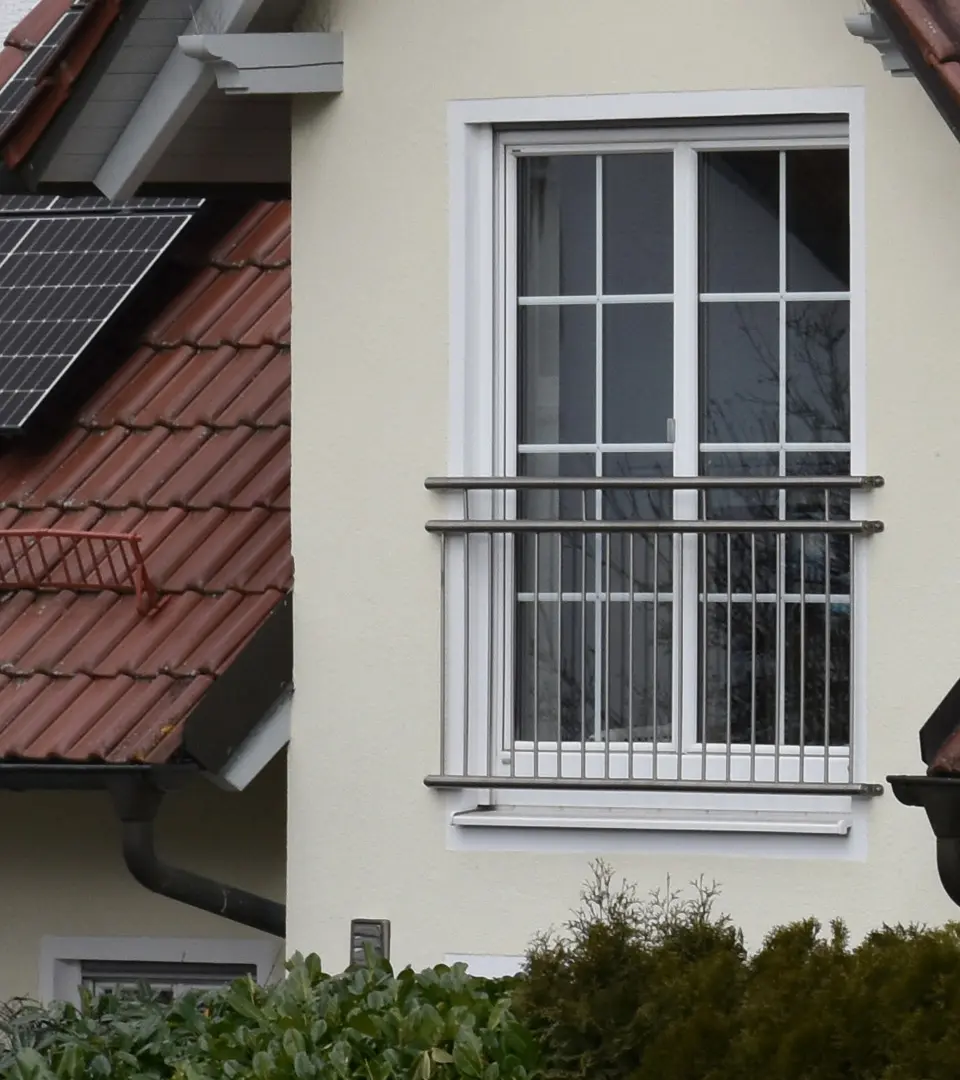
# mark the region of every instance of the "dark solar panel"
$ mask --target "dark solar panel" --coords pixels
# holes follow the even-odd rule
[[[190,213],[152,213],[66,214],[49,211],[38,216],[0,218],[0,430],[11,431],[21,427],[189,220]]]
[[[34,47],[21,65],[0,89],[0,135],[4,131],[36,87],[37,80],[54,53],[82,13],[82,6],[75,5],[71,10],[67,11],[49,33]]]

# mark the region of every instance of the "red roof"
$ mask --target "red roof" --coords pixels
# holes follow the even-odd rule
[[[70,431],[52,450],[34,457],[16,444],[0,460],[0,528],[71,529],[138,533],[149,574],[161,594],[158,608],[140,616],[134,595],[107,589],[92,593],[23,591],[0,594],[0,757],[161,762],[178,750],[183,722],[214,679],[221,675],[293,584],[289,523],[289,204],[260,205],[212,252],[208,266],[147,332],[143,345],[78,413]]]

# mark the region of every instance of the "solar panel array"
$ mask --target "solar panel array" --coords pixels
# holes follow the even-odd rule
[[[36,87],[37,81],[58,48],[81,15],[84,4],[76,3],[61,18],[45,37],[33,48],[20,66],[0,90],[0,136],[4,132]]]
[[[19,431],[196,212],[201,199],[145,198],[114,204],[99,196],[73,198],[45,195],[0,196],[0,433]],[[25,104],[84,10],[84,0],[76,1],[0,89],[0,138]]]
[[[43,210],[27,209],[18,195],[21,209],[13,210],[10,200],[0,200],[0,431],[12,432],[21,428],[192,217],[192,209],[181,203],[166,211],[146,208],[156,199],[127,205],[121,210],[77,213],[88,200],[58,199]]]

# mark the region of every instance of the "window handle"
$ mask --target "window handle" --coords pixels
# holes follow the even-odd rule
[[[666,422],[666,441],[671,444],[675,443],[676,435],[676,425],[675,418],[669,417]]]

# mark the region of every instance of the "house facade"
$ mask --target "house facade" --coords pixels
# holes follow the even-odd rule
[[[5,183],[40,192],[98,192],[108,197],[288,190],[292,201],[292,513],[296,587],[288,778],[287,950],[318,951],[332,969],[350,960],[355,919],[386,937],[399,964],[468,956],[477,970],[510,970],[534,933],[564,920],[594,859],[603,858],[643,892],[712,880],[753,945],[772,925],[800,917],[845,918],[855,935],[883,922],[944,921],[955,913],[938,880],[935,844],[923,814],[894,800],[887,775],[921,770],[917,730],[957,680],[955,465],[958,446],[951,305],[960,285],[956,260],[960,29],[948,3],[757,0],[660,4],[599,0],[587,10],[538,0],[478,5],[313,2],[90,4],[1,144]]]
[[[343,961],[351,916],[389,917],[396,957],[421,963],[449,955],[513,957],[536,931],[565,919],[592,858],[602,856],[643,891],[706,878],[754,943],[776,922],[842,915],[856,934],[885,921],[939,921],[955,914],[937,879],[933,841],[923,814],[897,804],[884,778],[918,765],[917,729],[956,679],[954,484],[956,444],[950,311],[960,277],[946,241],[960,225],[955,189],[960,147],[915,78],[894,78],[843,22],[855,6],[833,3],[628,4],[609,0],[584,9],[566,5],[337,4],[325,17],[345,37],[345,91],[333,101],[296,100],[293,119],[294,297],[293,507],[297,567],[296,694],[290,764],[289,943]],[[820,489],[706,486],[716,478],[882,477],[882,481]],[[568,488],[430,484],[426,477],[564,478]],[[511,533],[512,521],[598,522],[623,532],[567,524]]]

